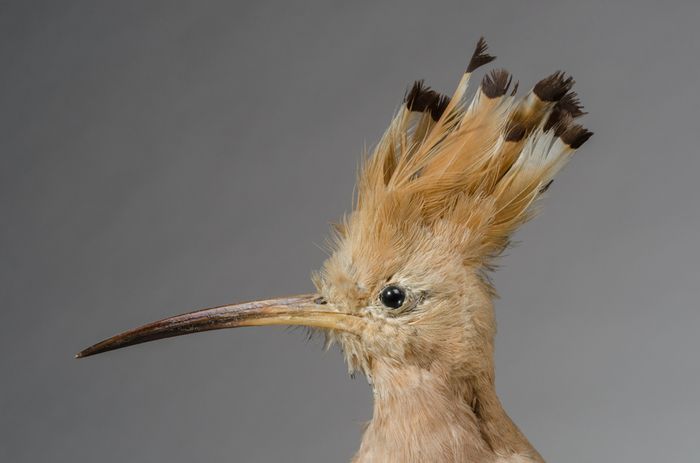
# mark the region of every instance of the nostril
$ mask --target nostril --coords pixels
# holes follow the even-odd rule
[[[314,303],[318,304],[319,305],[325,305],[327,304],[327,300],[323,297],[322,296],[315,299],[314,298]]]

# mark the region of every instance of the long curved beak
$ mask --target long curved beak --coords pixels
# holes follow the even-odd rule
[[[361,319],[357,316],[333,310],[319,294],[307,294],[274,299],[248,302],[234,305],[228,305],[204,309],[156,321],[114,336],[85,349],[75,355],[77,359],[133,345],[165,338],[205,331],[248,326],[287,325],[297,325],[343,331],[353,333],[359,333]]]

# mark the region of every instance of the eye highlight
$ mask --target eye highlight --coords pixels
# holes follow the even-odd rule
[[[380,293],[379,298],[382,304],[388,308],[397,309],[401,307],[404,303],[406,299],[406,294],[405,290],[401,287],[396,285],[389,285],[382,289]]]

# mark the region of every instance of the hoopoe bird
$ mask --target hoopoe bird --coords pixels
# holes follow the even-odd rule
[[[374,390],[373,414],[353,463],[465,462],[504,463],[544,462],[502,407],[494,387],[495,292],[488,275],[516,229],[532,217],[539,201],[560,169],[592,133],[573,121],[584,113],[576,93],[572,91],[573,79],[558,71],[540,81],[521,99],[508,71],[495,69],[486,75],[470,100],[465,96],[473,70],[494,60],[481,38],[464,73],[451,98],[415,82],[379,143],[360,169],[354,208],[332,231],[332,252],[320,271],[312,276],[317,292],[313,293],[209,308],[157,321],[115,336],[83,350],[76,357],[85,357],[135,344],[202,331],[249,326],[299,325],[324,332],[328,345],[339,344],[350,371],[364,373]]]

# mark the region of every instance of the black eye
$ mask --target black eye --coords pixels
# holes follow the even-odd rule
[[[390,308],[396,309],[402,306],[405,300],[406,296],[405,290],[399,286],[391,285],[382,289],[379,298],[383,305]]]

